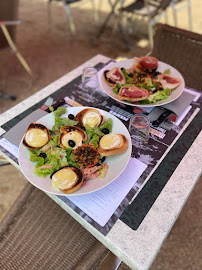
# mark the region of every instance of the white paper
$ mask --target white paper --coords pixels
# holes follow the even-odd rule
[[[71,201],[101,226],[104,226],[113,214],[123,200],[139,178],[144,171],[146,169],[147,165],[140,161],[134,158],[131,158],[126,168],[122,174],[115,180],[111,183],[105,187],[95,192],[88,194],[80,196],[69,197],[67,198]]]
[[[18,147],[7,140],[8,139],[2,138],[0,141],[0,145],[8,151],[17,158],[18,158]]]

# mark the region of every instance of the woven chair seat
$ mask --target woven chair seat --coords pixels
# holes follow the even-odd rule
[[[109,250],[105,247],[67,213],[43,192],[28,184],[24,191],[17,200],[8,214],[1,223],[0,228],[0,270],[25,270],[40,269],[56,270],[81,269],[92,269],[98,264],[100,260]]]

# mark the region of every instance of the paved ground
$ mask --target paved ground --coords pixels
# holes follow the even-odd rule
[[[132,49],[128,52],[125,47],[120,34],[115,27],[114,32],[109,26],[99,40],[93,42],[90,38],[97,33],[98,29],[94,22],[91,10],[89,10],[89,5],[84,5],[81,10],[74,10],[73,15],[75,19],[77,32],[77,38],[73,38],[70,33],[68,28],[66,16],[60,3],[52,3],[52,18],[50,23],[47,14],[47,1],[43,0],[39,0],[31,1],[21,0],[19,8],[19,18],[23,23],[17,27],[16,38],[16,42],[19,49],[29,64],[33,72],[33,77],[30,77],[24,70],[14,55],[11,55],[9,51],[5,50],[0,51],[0,92],[17,95],[17,101],[12,101],[0,99],[0,113],[3,112],[73,69],[95,55],[100,53],[112,58],[119,58],[138,56],[144,55],[150,51],[146,37],[145,26],[137,23],[135,29],[133,25],[128,25],[128,30],[133,31],[129,36],[129,38]],[[161,249],[151,268],[153,270],[157,269],[168,270],[194,270],[201,269],[200,253],[201,235],[200,233],[201,225],[200,221],[201,211],[199,207],[201,202],[200,192],[202,181],[200,179],[178,219]],[[27,182],[19,171],[9,165],[0,167],[0,220],[3,218]],[[193,27],[193,31],[202,34],[202,0],[192,0]],[[178,13],[179,22],[178,26],[187,30],[188,26],[187,10],[183,10]],[[102,1],[100,16],[100,22],[102,22],[109,7]],[[168,17],[168,23],[173,25],[172,14],[169,8]]]

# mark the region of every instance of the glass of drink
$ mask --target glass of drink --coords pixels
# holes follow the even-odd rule
[[[131,135],[132,140],[141,142],[145,144],[147,144],[149,139],[149,135],[150,121],[147,116],[146,116],[143,114],[136,114],[130,118],[129,131]]]
[[[86,90],[90,89],[94,90],[98,90],[99,86],[98,82],[98,78],[97,69],[93,67],[87,67],[83,69],[82,74],[82,87],[85,91],[86,88]]]

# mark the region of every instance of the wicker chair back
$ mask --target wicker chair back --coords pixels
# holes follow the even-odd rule
[[[189,31],[181,29],[164,24],[158,24],[156,30],[154,41],[154,46],[153,50],[152,55],[156,57],[161,61],[165,62],[175,67],[183,76],[185,81],[185,85],[192,88],[202,91],[202,85],[201,81],[202,75],[202,35]]]

